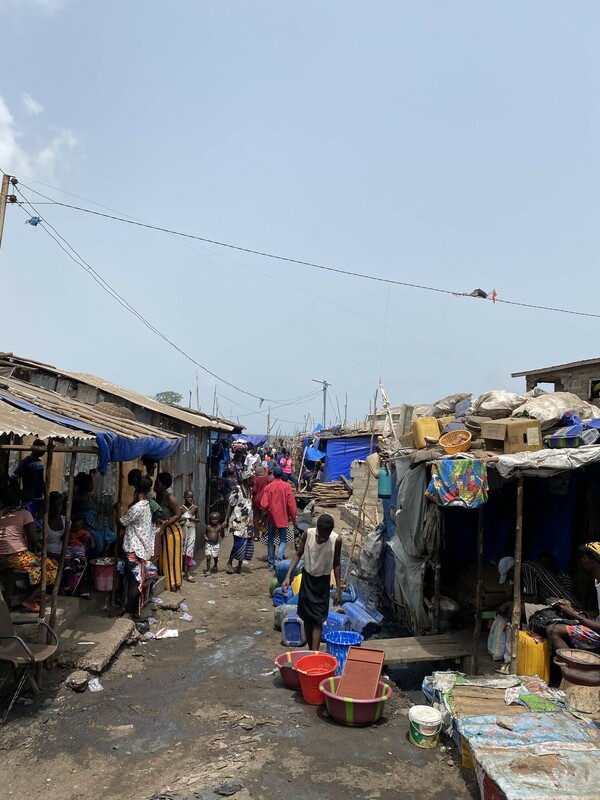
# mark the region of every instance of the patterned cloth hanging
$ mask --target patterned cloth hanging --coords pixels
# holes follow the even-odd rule
[[[487,461],[483,459],[460,458],[456,459],[445,459],[431,463],[431,479],[425,494],[428,499],[441,506],[461,506],[467,508],[476,508],[486,503],[488,499],[488,488]]]

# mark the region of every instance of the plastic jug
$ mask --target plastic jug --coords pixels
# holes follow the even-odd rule
[[[379,627],[375,620],[369,615],[359,606],[354,603],[344,603],[343,608],[351,622],[352,630],[363,635],[366,639],[373,635]]]
[[[283,620],[282,627],[282,634],[283,644],[287,647],[301,647],[306,644],[306,639],[303,621],[298,617],[297,613],[293,612]]]

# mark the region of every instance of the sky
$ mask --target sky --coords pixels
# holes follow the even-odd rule
[[[511,379],[512,372],[600,356],[599,319],[531,309],[376,282],[239,252],[50,205],[35,190],[57,200],[236,245],[360,273],[463,293],[478,288],[507,300],[598,313],[600,5],[592,2],[565,4],[556,0],[492,3],[433,0],[427,2],[331,0],[179,1],[0,0],[5,58],[0,77],[0,167],[19,179],[22,193],[89,266],[188,358],[134,317],[50,239],[51,228],[25,224],[32,211],[26,206],[7,208],[0,262],[4,293],[0,349],[75,371],[90,372],[149,395],[173,389],[196,405],[196,370],[201,409],[213,412],[216,384],[218,411],[257,433],[265,432],[269,405],[274,434],[321,421],[320,379],[330,383],[327,423],[343,419],[346,395],[349,420],[364,419],[381,377],[392,405],[431,402],[453,392],[481,393],[496,388],[524,391],[524,379]],[[196,360],[226,382],[194,366]]]

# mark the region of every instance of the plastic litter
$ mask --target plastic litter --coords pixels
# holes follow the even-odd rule
[[[147,618],[147,621],[150,626],[151,625],[155,624],[157,621],[154,617],[151,616]]]
[[[179,619],[187,622],[192,621],[193,617],[188,613],[184,613]]]
[[[104,687],[101,684],[98,678],[92,678],[88,683],[88,687],[91,692],[98,692],[103,691]]]
[[[158,605],[162,605],[164,603],[163,602],[162,598],[158,597],[151,597],[150,600],[150,602]]]
[[[144,639],[145,638],[148,639],[152,639],[154,638],[154,634],[150,631],[148,631],[143,634]]]
[[[206,604],[212,605],[216,605],[216,601],[214,600],[210,600],[206,602],[208,603]]]
[[[184,602],[183,602],[179,604],[179,607],[182,611],[187,612],[189,611],[189,606]]]
[[[195,634],[203,634],[207,632],[207,629],[197,629],[193,632],[195,632]]]
[[[32,705],[34,701],[32,699],[23,697],[18,697],[15,701],[15,703],[19,705],[26,706]]]
[[[260,635],[262,634],[262,630],[255,630],[254,634],[252,635],[258,636],[256,635]]]
[[[154,635],[154,639],[159,639],[178,638],[178,629],[171,629],[164,627],[158,630]]]

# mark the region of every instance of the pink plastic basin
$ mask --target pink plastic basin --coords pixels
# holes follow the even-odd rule
[[[374,699],[362,700],[339,696],[335,693],[341,680],[341,676],[335,676],[321,681],[319,688],[325,699],[327,710],[331,717],[342,724],[355,727],[365,727],[373,724],[379,720],[383,712],[386,701],[392,697],[393,691],[388,685],[381,681],[378,682],[377,695]]]
[[[295,690],[300,690],[300,677],[295,668],[296,664],[301,657],[314,654],[315,651],[307,650],[297,650],[295,651],[289,651],[281,654],[275,659],[274,663],[279,669],[280,675],[283,682],[288,688]]]

